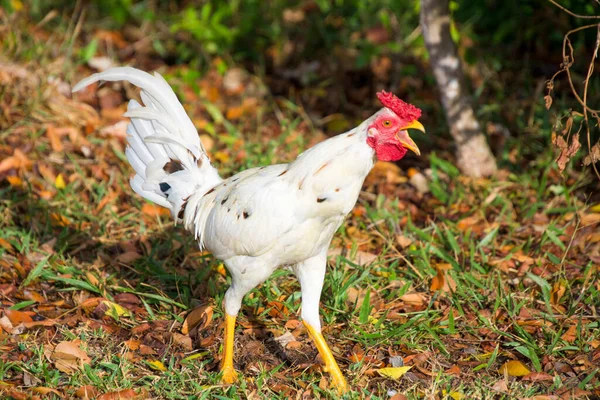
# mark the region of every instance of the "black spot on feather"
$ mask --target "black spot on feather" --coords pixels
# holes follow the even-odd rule
[[[215,191],[215,187],[212,188],[203,195],[203,197]]]
[[[163,167],[163,169],[166,173],[171,174],[175,172],[183,170],[184,168],[181,162],[181,161],[174,159],[170,159]]]
[[[321,203],[327,200],[327,198],[317,198],[317,202],[320,203]]]
[[[244,219],[247,219],[250,215],[251,217],[251,213],[247,211],[244,211],[243,214]]]
[[[171,187],[168,183],[162,182],[160,183],[159,184],[160,190],[164,193],[166,193]]]
[[[228,198],[227,196],[226,198],[225,198],[221,201],[221,205],[223,205],[227,202]]]

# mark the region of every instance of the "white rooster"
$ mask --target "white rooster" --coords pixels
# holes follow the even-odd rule
[[[327,250],[334,234],[356,202],[364,180],[377,159],[385,161],[400,160],[409,149],[420,155],[418,148],[405,130],[412,128],[425,132],[418,120],[422,111],[389,93],[379,92],[378,96],[384,107],[353,130],[324,141],[304,152],[294,162],[245,170],[227,179],[220,178],[216,169],[211,165],[194,126],[168,83],[157,73],[153,75],[133,68],[122,67],[95,74],[81,81],[73,89],[74,93],[97,81],[127,81],[141,88],[142,105],[131,99],[126,115],[132,120],[127,129],[128,136],[127,159],[137,173],[130,182],[134,191],[143,197],[170,210],[175,221],[182,221],[187,229],[193,232],[201,248],[207,249],[224,262],[232,277],[232,285],[226,292],[224,304],[226,315],[225,341],[221,367],[223,382],[232,383],[238,377],[233,365],[233,352],[235,321],[245,295],[268,278],[277,267],[291,266],[301,285],[303,322],[315,342],[334,384],[340,392],[347,392],[347,384],[322,334],[319,316],[319,302],[325,274]]]

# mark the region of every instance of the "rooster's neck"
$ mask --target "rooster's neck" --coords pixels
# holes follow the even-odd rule
[[[374,151],[366,142],[367,133],[363,123],[357,128],[324,141],[302,153],[294,162],[289,165],[289,178],[297,184],[299,191],[305,194],[310,201],[314,200],[318,204],[317,208],[326,214],[337,215],[345,215],[353,208],[365,178],[374,165]]]

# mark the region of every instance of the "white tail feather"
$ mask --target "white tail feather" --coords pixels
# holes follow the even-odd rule
[[[171,88],[161,75],[155,72],[154,76],[131,67],[112,68],[84,79],[72,88],[74,93],[95,82],[102,81],[126,81],[141,88],[140,95],[143,105],[134,100],[129,101],[127,113],[123,114],[132,119],[127,129],[128,145],[125,155],[137,174],[130,181],[131,188],[141,196],[157,204],[170,209],[172,214],[176,220],[187,200],[193,193],[204,193],[222,181],[216,170],[211,165],[193,124]]]

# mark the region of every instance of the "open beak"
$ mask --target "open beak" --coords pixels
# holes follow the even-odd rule
[[[420,156],[420,151],[416,144],[410,137],[406,131],[408,129],[416,129],[424,133],[425,133],[425,128],[419,121],[415,120],[403,127],[402,127],[400,131],[397,135],[398,139],[402,146]]]

